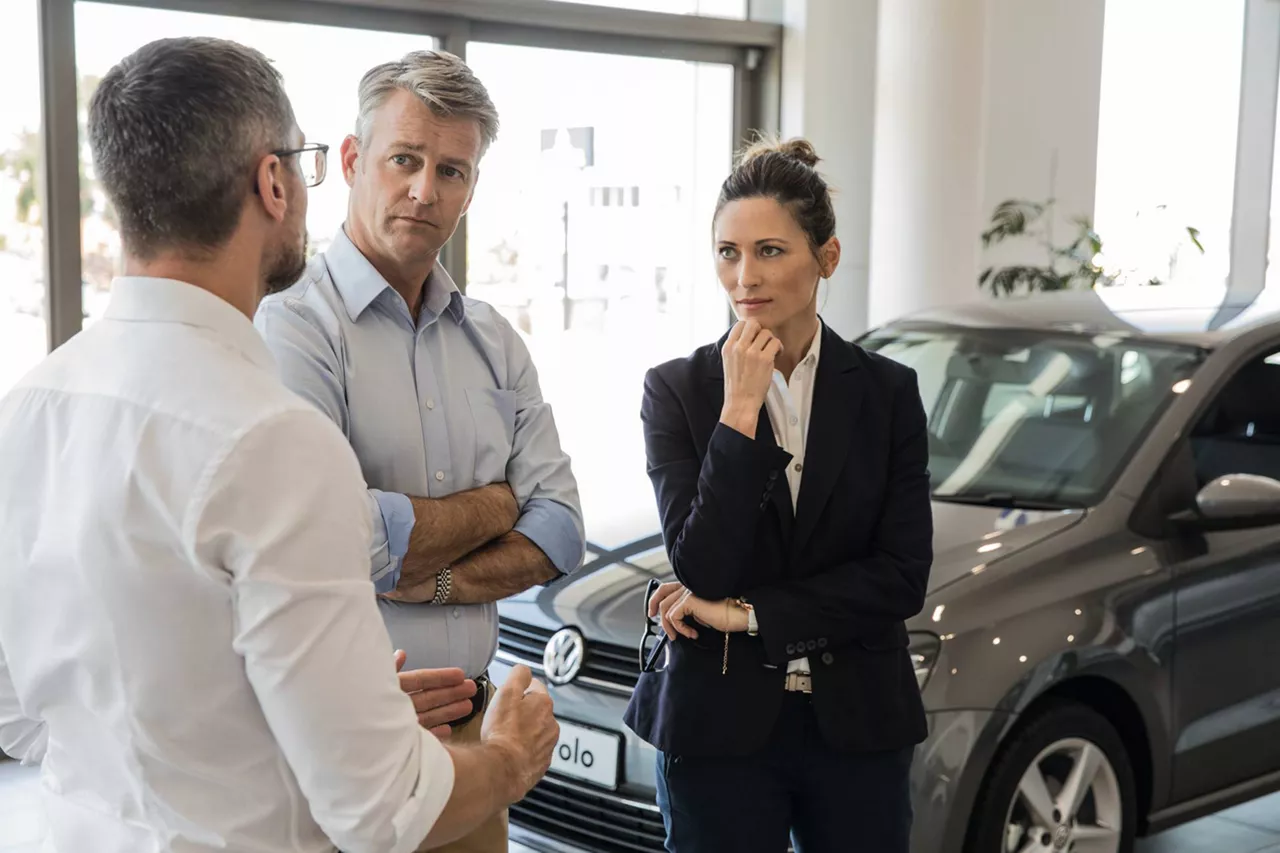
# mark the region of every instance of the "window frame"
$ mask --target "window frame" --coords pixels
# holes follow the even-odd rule
[[[257,0],[251,7],[242,0],[92,0],[97,3],[433,36],[442,48],[465,59],[469,41],[724,64],[734,67],[733,117],[735,141],[744,143],[757,131],[771,133],[779,127],[780,54],[783,32],[780,24],[622,9],[542,0]],[[45,207],[43,222],[49,349],[56,348],[82,329],[81,246],[74,0],[39,0],[40,79],[42,103]],[[442,253],[441,261],[462,290],[466,288],[466,218]]]

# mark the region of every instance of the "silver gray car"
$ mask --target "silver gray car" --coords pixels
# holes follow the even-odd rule
[[[936,556],[925,609],[909,623],[912,654],[930,725],[913,767],[914,853],[1124,853],[1141,836],[1280,789],[1280,393],[1280,319],[1254,311],[1170,310],[1140,303],[1117,312],[1096,292],[991,301],[916,315],[870,332],[858,342],[915,368],[929,418]],[[634,852],[663,850],[664,828],[654,801],[654,751],[622,726],[622,713],[638,675],[646,584],[672,575],[659,535],[619,547],[594,546],[579,574],[502,603],[498,679],[513,662],[526,663],[549,682],[563,730],[552,772],[511,814],[513,837],[536,849]]]

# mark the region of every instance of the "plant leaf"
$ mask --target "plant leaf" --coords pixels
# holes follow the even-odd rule
[[[1007,238],[1025,234],[1029,226],[1044,213],[1045,206],[1024,200],[1012,199],[1000,203],[992,215],[990,227],[982,235],[982,245],[988,247]]]
[[[1202,255],[1206,252],[1200,240],[1200,230],[1194,227],[1188,226],[1186,229],[1189,236],[1192,242],[1200,252]]]

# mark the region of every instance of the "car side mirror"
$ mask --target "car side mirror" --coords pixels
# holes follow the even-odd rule
[[[1280,524],[1280,481],[1259,475],[1239,473],[1222,475],[1209,482],[1196,494],[1196,509],[1174,515],[1173,521],[1203,530],[1220,530],[1243,529]]]

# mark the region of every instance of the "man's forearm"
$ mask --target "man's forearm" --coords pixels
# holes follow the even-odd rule
[[[496,484],[437,499],[411,497],[414,509],[414,525],[410,536],[409,547],[404,559],[397,591],[402,592],[425,584],[434,587],[434,576],[441,570],[511,530],[518,513],[514,498],[506,484]]]
[[[510,805],[515,796],[511,789],[511,780],[516,774],[510,769],[510,762],[490,745],[467,745],[453,746],[445,744],[454,762],[454,788],[445,808],[418,850],[423,851],[434,849],[466,836],[487,819]]]
[[[451,565],[452,582],[449,603],[476,604],[496,602],[553,579],[560,573],[542,550],[522,533],[509,532]],[[435,593],[436,580],[434,574],[419,584],[406,586],[403,582],[391,599],[412,602],[432,601]]]
[[[540,584],[544,584],[558,576],[559,572],[544,552],[531,540],[522,534],[514,531],[504,535],[454,564],[452,568],[452,602],[471,604],[496,602]]]

